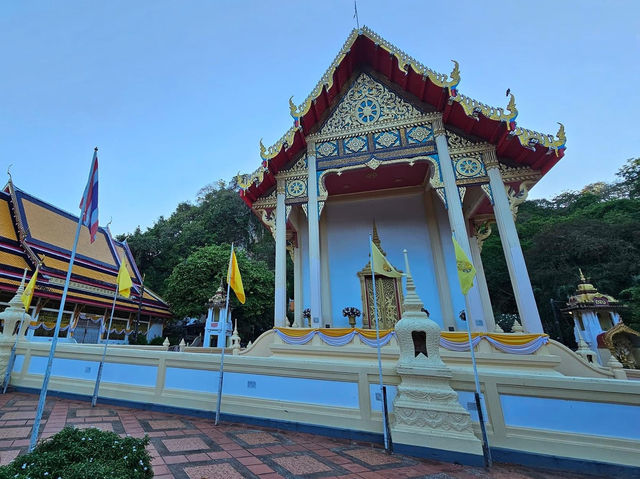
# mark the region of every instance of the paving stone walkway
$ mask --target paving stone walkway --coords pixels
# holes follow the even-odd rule
[[[91,408],[89,402],[62,399],[48,396],[41,428],[41,437],[50,437],[69,423],[81,428],[94,427],[136,437],[151,436],[149,448],[156,479],[276,479],[283,478],[318,479],[322,478],[363,479],[427,478],[434,479],[546,479],[555,478],[578,479],[579,475],[530,469],[502,464],[495,465],[490,472],[477,468],[414,458],[397,454],[387,455],[380,446],[289,431],[284,431],[226,422],[216,428],[212,420],[105,405]],[[0,464],[7,464],[17,456],[27,451],[38,396],[15,392],[0,396]]]

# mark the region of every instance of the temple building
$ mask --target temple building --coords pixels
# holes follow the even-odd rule
[[[465,309],[473,330],[494,332],[495,324],[480,254],[483,240],[490,234],[492,222],[497,224],[522,325],[526,332],[543,333],[542,326],[514,222],[518,205],[526,199],[528,191],[565,155],[565,137],[563,125],[555,136],[524,129],[516,123],[518,111],[512,94],[505,109],[488,106],[459,92],[461,78],[457,61],[450,76],[434,72],[365,27],[352,32],[338,55],[309,96],[298,107],[290,100],[293,125],[271,148],[260,143],[262,162],[256,172],[237,176],[241,196],[276,237],[276,260],[274,326],[287,326],[286,256],[288,251],[294,261],[294,324],[302,325],[303,311],[309,307],[312,327],[349,327],[342,308],[355,306],[363,312],[357,325],[371,328],[373,307],[369,245],[370,234],[396,269],[403,268],[403,249],[408,250],[417,290],[431,316],[445,330],[466,329],[458,314]],[[376,277],[380,317],[383,327],[391,328],[401,316],[402,287],[399,279]],[[458,282],[452,234],[477,268],[477,280],[465,300]]]
[[[41,264],[30,312],[33,322],[29,325],[23,325],[22,333],[36,338],[52,336],[56,321],[78,218],[21,190],[10,180],[0,195],[0,304],[6,306],[16,290],[26,270],[26,280],[30,279],[38,263]],[[127,244],[113,239],[108,228],[99,227],[95,242],[91,244],[85,227],[81,233],[62,320],[60,336],[79,342],[96,343],[104,337],[109,318],[120,261],[123,257],[133,282],[132,294],[129,298],[118,297],[110,336],[114,341],[127,342],[129,334],[134,330],[139,304],[142,308],[137,331],[149,339],[162,335],[164,320],[172,316],[166,303],[156,294],[145,287],[141,304],[142,278]]]
[[[640,367],[640,333],[629,327],[623,322],[620,313],[624,310],[625,306],[610,295],[602,294],[588,281],[580,269],[580,281],[575,292],[569,299],[566,306],[562,311],[567,313],[573,322],[575,339],[578,346],[577,353],[590,362],[597,362],[604,366],[608,365],[612,356],[626,368],[632,369]]]

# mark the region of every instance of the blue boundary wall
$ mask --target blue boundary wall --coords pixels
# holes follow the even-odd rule
[[[585,474],[597,477],[607,477],[619,479],[640,479],[640,468],[629,466],[533,453],[492,447],[491,450],[494,461],[521,465],[529,467]],[[321,426],[295,422],[248,416],[222,413],[221,420],[228,422],[233,422],[320,435],[328,437],[383,444],[383,434]],[[394,444],[394,451],[408,456],[474,466],[483,466],[482,456],[402,444]],[[188,416],[213,419],[215,412],[209,411],[107,398],[99,398],[99,404],[125,407],[171,414],[179,414]],[[66,399],[91,401],[91,396],[54,391],[48,391],[48,395]],[[11,390],[32,394],[40,394],[40,388],[10,387]]]

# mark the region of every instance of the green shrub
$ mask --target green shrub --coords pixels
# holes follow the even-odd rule
[[[153,338],[150,342],[149,340],[149,345],[163,345],[164,339],[164,337],[160,336]]]
[[[18,457],[11,463],[0,468],[0,479],[144,479],[153,477],[149,453],[145,450],[150,438],[139,439],[131,437],[122,438],[115,433],[92,428],[83,430],[68,426],[44,442],[40,442],[32,452]]]

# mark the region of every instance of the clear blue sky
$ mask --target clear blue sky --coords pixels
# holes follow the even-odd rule
[[[91,2],[66,0],[3,2],[0,11],[0,176],[11,163],[14,181],[20,188],[76,214],[95,145],[100,147],[100,223],[113,219],[111,230],[116,234],[150,226],[160,215],[168,216],[180,201],[193,201],[201,186],[259,166],[259,138],[269,147],[291,126],[288,97],[299,103],[309,94],[355,25],[352,0],[300,1],[174,1],[156,0]],[[517,100],[519,126],[555,134],[558,120],[564,122],[568,139],[566,157],[535,187],[531,197],[548,197],[598,181],[610,181],[627,158],[640,156],[638,79],[640,75],[640,1],[606,1],[372,1],[358,1],[360,21],[432,69],[449,74],[453,58],[461,63],[460,92],[494,106],[506,106],[505,90],[510,87]]]

